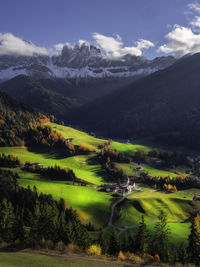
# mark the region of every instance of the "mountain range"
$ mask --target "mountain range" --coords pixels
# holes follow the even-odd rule
[[[59,119],[88,131],[92,131],[100,135],[108,136],[116,138],[154,138],[156,141],[195,148],[200,148],[199,134],[200,128],[200,122],[199,118],[200,112],[199,104],[200,100],[200,78],[199,74],[200,64],[200,54],[188,55],[176,60],[172,57],[163,57],[150,60],[140,57],[127,55],[119,59],[108,58],[96,47],[84,43],[73,48],[65,46],[60,54],[51,57],[35,55],[30,57],[9,55],[0,57],[0,90],[19,101],[45,114],[53,114]],[[11,73],[10,77],[5,74]]]
[[[150,74],[160,69],[162,69],[172,64],[175,60],[172,56],[164,57],[159,57],[152,60],[149,60],[144,57],[139,56],[135,56],[128,54],[119,58],[111,58],[101,53],[101,50],[96,47],[85,42],[72,48],[66,45],[63,48],[60,54],[51,56],[35,54],[33,56],[11,55],[0,55],[0,80],[7,80],[21,74],[27,75],[37,79],[46,78],[63,78],[67,79],[88,78],[106,78],[111,77],[115,78],[120,77],[132,77]]]

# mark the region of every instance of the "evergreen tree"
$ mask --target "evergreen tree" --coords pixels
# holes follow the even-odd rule
[[[192,263],[198,264],[200,261],[200,234],[199,217],[200,215],[198,214],[197,216],[192,218],[192,220],[190,230],[190,234],[188,238],[188,246],[187,250],[188,254],[188,258],[189,262],[194,262]]]
[[[139,253],[144,254],[146,252],[147,248],[147,229],[146,225],[144,221],[144,217],[142,214],[142,219],[139,225],[136,237],[135,246],[135,250],[141,252]]]
[[[135,241],[133,236],[130,232],[128,235],[128,239],[127,250],[132,253],[133,252],[134,252]]]
[[[119,251],[119,246],[117,233],[115,229],[116,228],[112,228],[112,229],[109,241],[108,248],[108,253],[111,255],[117,255]]]
[[[4,198],[0,204],[0,238],[2,241],[6,241],[9,242],[13,240],[14,236],[14,229],[15,219],[14,210],[11,202],[8,202],[6,198]]]
[[[153,244],[154,250],[154,254],[158,254],[160,256],[161,260],[165,262],[169,262],[169,240],[168,242],[169,236],[169,229],[167,225],[167,218],[166,214],[162,211],[161,211],[158,217],[159,221],[160,222],[156,223],[154,234],[154,239]]]
[[[129,250],[128,241],[128,236],[126,232],[125,232],[123,237],[122,246],[122,250],[123,252],[127,252]]]
[[[103,230],[102,228],[99,234],[98,241],[98,242],[101,248],[102,254],[105,254],[106,252],[106,244],[104,235]]]
[[[179,247],[178,250],[178,262],[182,262],[180,263],[185,264],[187,261],[187,253],[186,248],[183,242],[182,242]]]

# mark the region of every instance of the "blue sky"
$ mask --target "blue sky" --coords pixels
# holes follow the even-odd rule
[[[49,49],[53,47],[57,44],[63,44],[67,42],[74,45],[80,40],[86,40],[91,43],[98,44],[105,52],[114,56],[127,51],[138,54],[137,49],[141,50],[147,57],[153,57],[164,54],[171,54],[175,53],[179,56],[185,53],[186,47],[182,51],[176,52],[170,47],[174,44],[167,44],[171,41],[173,43],[177,36],[172,36],[172,40],[165,37],[168,33],[175,31],[175,35],[181,32],[183,40],[189,38],[189,42],[194,42],[190,50],[195,48],[200,42],[198,20],[200,13],[198,2],[185,0],[100,0],[9,0],[0,0],[0,8],[1,12],[0,21],[0,30],[1,34],[10,33],[17,37],[27,40],[31,40],[35,45]],[[109,43],[110,39],[103,38],[102,36],[110,37],[120,42],[120,48],[107,48],[105,43]],[[145,43],[146,47],[141,47],[140,43],[135,43],[142,39],[147,40],[153,44]],[[137,47],[136,50],[127,49],[123,50],[124,47]],[[193,36],[188,32],[183,29],[188,29],[192,31]],[[169,45],[161,50],[159,47],[164,45]],[[93,35],[95,33],[100,35]]]

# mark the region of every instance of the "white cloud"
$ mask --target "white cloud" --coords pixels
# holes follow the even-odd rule
[[[195,16],[195,17],[189,24],[195,28],[193,29],[199,28],[200,26],[200,16]]]
[[[189,9],[193,10],[200,13],[200,4],[196,2],[195,3],[191,3],[187,5]]]
[[[158,52],[163,52],[167,54],[171,54],[175,56],[176,57],[180,57],[184,55],[189,53],[193,54],[199,52],[200,52],[200,34],[195,34],[190,28],[181,26],[179,25],[175,25],[172,31],[167,34],[166,37],[168,41],[168,43],[163,45],[159,47]]]
[[[17,37],[10,33],[6,33],[4,34],[0,33],[0,55],[14,54],[19,55],[31,56],[35,54],[46,55],[48,55],[47,49],[46,49],[42,47],[35,46],[33,43],[24,41],[20,38]]]
[[[119,35],[116,35],[116,38],[110,36],[106,36],[98,33],[94,33],[93,36],[98,46],[100,46],[101,49],[103,49],[107,56],[115,57],[119,57],[129,54],[137,56],[141,56],[142,54],[142,49],[147,49],[151,47],[154,47],[154,44],[151,42],[147,40],[144,40],[142,39],[137,42],[136,41],[136,46],[124,46],[124,42],[123,44],[122,39]]]

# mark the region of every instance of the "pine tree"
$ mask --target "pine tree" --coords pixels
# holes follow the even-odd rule
[[[139,225],[138,230],[136,237],[135,250],[141,252],[139,253],[144,254],[146,252],[147,248],[147,229],[146,225],[144,221],[144,217],[142,214],[142,219]]]
[[[112,228],[112,230],[109,241],[108,249],[108,253],[111,255],[117,255],[119,251],[119,247],[118,240],[117,232],[116,232],[115,228]]]
[[[188,238],[188,247],[187,249],[189,262],[194,262],[192,263],[198,264],[200,261],[200,229],[198,216],[199,216],[198,214],[197,216],[192,218],[192,220],[190,230],[190,234]]]
[[[103,231],[102,228],[99,234],[98,241],[98,242],[101,248],[102,255],[103,254],[107,253],[106,252],[106,244]]]
[[[182,262],[180,263],[185,264],[187,261],[187,253],[186,248],[183,242],[182,242],[179,247],[178,250],[178,262]]]
[[[154,254],[158,254],[160,256],[161,260],[165,262],[169,262],[169,244],[168,238],[169,240],[169,229],[167,226],[167,218],[166,214],[162,211],[161,211],[158,217],[159,221],[160,222],[156,223],[154,235],[154,240],[153,244],[154,248]]]
[[[133,251],[134,253],[135,241],[134,243],[134,238],[130,232],[128,235],[128,243],[127,247],[128,251],[132,253]]]
[[[0,238],[2,241],[6,241],[9,242],[13,240],[14,236],[14,229],[15,219],[14,210],[12,205],[10,201],[9,203],[5,197],[0,204]]]
[[[128,236],[126,232],[125,232],[123,237],[122,246],[122,250],[123,252],[127,252],[129,250],[128,247]]]

